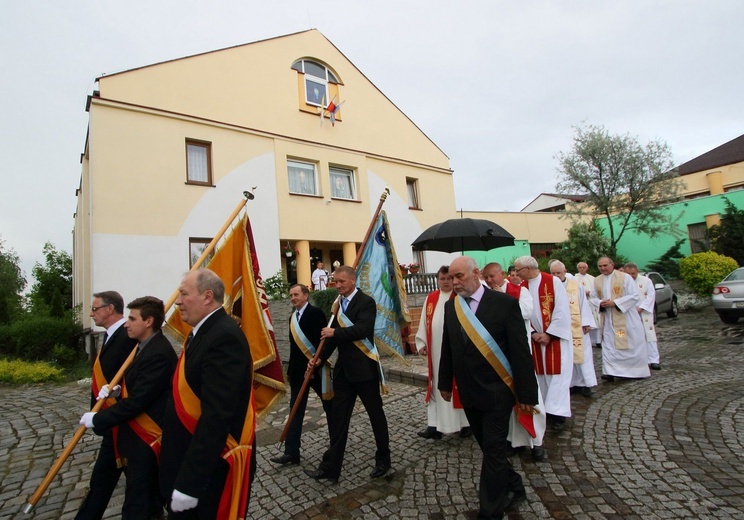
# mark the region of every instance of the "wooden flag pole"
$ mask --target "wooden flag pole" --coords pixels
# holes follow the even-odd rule
[[[290,426],[296,414],[299,404],[306,392],[314,371],[307,370],[302,385],[291,410],[277,444],[277,448],[280,448],[286,438]],[[366,245],[374,229],[378,217],[385,201],[390,192],[389,188],[385,187],[380,199],[374,215],[371,221],[361,246],[358,251],[352,267],[356,269]],[[320,342],[312,359],[313,364],[317,363],[325,343],[325,337]],[[337,297],[332,307],[332,315],[328,323],[328,327],[330,327],[338,311],[339,301],[339,297]]]
[[[67,445],[23,508],[23,512],[27,514],[31,512],[43,495],[86,431],[86,426],[80,426],[70,440]],[[196,270],[203,264],[207,257],[214,249],[217,243],[249,200],[254,198],[253,192],[243,191],[244,197],[237,206],[223,226],[215,236],[199,258],[194,264],[190,270]],[[120,382],[127,368],[134,360],[137,350],[135,347],[108,384],[111,389]],[[166,315],[178,297],[178,288],[164,305]],[[95,412],[99,411],[103,405],[105,400],[98,400],[90,411]]]

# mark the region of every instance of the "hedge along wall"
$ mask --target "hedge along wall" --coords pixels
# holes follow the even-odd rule
[[[664,208],[666,213],[676,216],[680,215],[679,228],[682,234],[677,237],[670,233],[663,233],[652,239],[645,234],[640,234],[627,230],[618,244],[618,253],[626,257],[631,261],[637,263],[641,269],[672,247],[678,238],[686,238],[680,249],[683,255],[688,256],[692,253],[690,246],[687,226],[691,224],[704,223],[706,215],[717,213],[723,215],[725,208],[724,198],[728,198],[736,207],[740,208],[744,207],[744,190],[738,190],[719,195],[714,195],[692,199],[668,205]],[[607,218],[599,219],[599,223],[605,234],[609,237]]]

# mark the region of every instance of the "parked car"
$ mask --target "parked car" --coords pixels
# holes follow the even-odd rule
[[[674,318],[678,316],[678,307],[677,296],[672,287],[668,284],[660,273],[656,272],[649,272],[644,274],[652,281],[656,292],[656,297],[654,313],[654,323],[656,323],[658,313],[666,313],[667,317]]]
[[[741,316],[744,316],[744,266],[733,271],[714,287],[712,291],[712,301],[714,309],[719,315],[720,319],[725,323],[730,324],[736,323]]]

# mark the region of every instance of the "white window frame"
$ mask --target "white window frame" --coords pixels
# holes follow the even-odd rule
[[[318,169],[316,164],[311,162],[294,159],[287,159],[287,169],[289,193],[294,194],[307,195],[311,195],[315,196],[319,195],[318,186]],[[302,179],[302,173],[311,174],[312,178],[310,181]],[[293,174],[296,174],[298,178],[293,180]],[[293,173],[292,169],[296,170]]]
[[[355,173],[352,169],[336,166],[330,166],[329,169],[331,189],[331,197],[333,198],[347,200],[357,200],[355,180]],[[338,192],[336,186],[338,185],[339,181],[346,184],[343,189],[348,189],[348,196]]]

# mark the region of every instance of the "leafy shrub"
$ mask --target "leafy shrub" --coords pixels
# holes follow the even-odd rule
[[[76,360],[84,353],[79,340],[82,332],[81,325],[72,319],[69,314],[62,318],[56,318],[48,316],[29,316],[6,326],[0,326],[0,355],[31,361],[51,361],[55,359],[55,346],[57,346],[57,355],[61,355],[65,362]],[[68,353],[61,350],[62,348],[72,350]],[[58,360],[62,363],[62,359]]]
[[[27,362],[20,360],[10,360],[0,359],[0,383],[9,383],[13,384],[34,383],[60,381],[63,375],[62,370],[51,365],[45,362]]]
[[[327,319],[330,319],[331,313],[331,307],[338,295],[338,290],[334,288],[330,288],[325,290],[313,291],[310,297],[312,305],[313,305],[321,309],[325,314]]]
[[[738,263],[734,259],[708,250],[707,252],[697,253],[682,259],[679,263],[681,278],[690,288],[694,292],[700,296],[705,296],[710,295],[713,287],[732,271],[738,267]]]
[[[287,298],[290,285],[284,277],[283,273],[280,271],[274,275],[264,280],[264,287],[268,297],[274,300]]]

